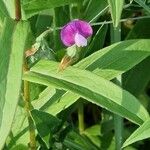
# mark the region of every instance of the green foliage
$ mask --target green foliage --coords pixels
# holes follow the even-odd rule
[[[2,0],[1,4],[3,2],[5,6],[3,6],[3,10],[6,6],[6,9],[4,13],[6,16],[7,14],[8,13],[10,17],[14,19],[15,17],[15,10],[14,12],[15,8],[14,1],[8,1]],[[6,11],[7,11],[7,12],[6,13]]]
[[[108,27],[107,25],[102,25],[98,30],[95,35],[88,48],[86,52],[85,51],[86,55],[87,55],[91,54],[96,51],[102,48],[103,48],[103,47],[105,40],[106,35]]]
[[[77,67],[81,69],[85,69],[89,70],[102,77],[106,79],[110,80],[116,77],[124,72],[128,70],[138,63],[143,59],[149,55],[149,54],[147,51],[146,53],[144,52],[139,54],[140,49],[141,51],[143,48],[143,50],[147,49],[148,52],[149,50],[149,40],[143,40],[145,41],[140,40],[136,40],[134,41],[126,41],[121,43],[117,43],[109,47],[102,49],[104,50],[99,51],[84,59],[75,65]],[[56,114],[63,110],[71,105],[79,99],[79,96],[75,94],[70,92],[66,92],[64,95],[60,95],[60,97],[56,99],[54,103],[53,104],[49,106],[47,105],[46,111],[52,114]],[[131,48],[133,51],[137,51],[139,52],[135,52],[132,56],[131,52],[132,53]],[[130,62],[127,62],[127,57],[130,58]],[[142,49],[138,46],[140,45],[141,46],[142,44],[143,43]],[[126,46],[128,42],[129,47],[127,48]],[[120,68],[122,68],[125,70],[120,70]],[[134,45],[130,45],[131,42]],[[144,44],[147,43],[147,46]],[[41,105],[43,105],[42,103],[41,101]],[[145,48],[143,47],[144,45],[145,47]],[[132,58],[135,57],[135,59]],[[112,58],[113,60],[113,61],[111,60]],[[134,44],[135,42],[135,46]],[[112,57],[113,55],[113,59]]]
[[[100,0],[96,1],[98,0],[90,0],[87,5],[84,16],[84,19],[88,21],[93,22],[99,18],[99,16],[103,15],[108,9],[108,6],[107,1]]]
[[[78,150],[92,150],[90,149],[94,150],[98,150],[98,146],[97,148],[93,143],[90,142],[92,141],[87,140],[89,139],[85,137],[80,135],[77,133],[73,131],[71,132],[67,135],[67,136],[64,141],[64,145],[68,147],[69,149]]]
[[[145,149],[149,149],[149,135],[150,123],[149,119],[150,93],[150,38],[150,18],[149,20],[150,7],[149,0],[64,0],[1,0],[0,3],[0,98],[0,149],[21,150],[33,149],[56,150],[92,150],[105,149],[112,150],[117,149],[117,143],[119,143],[118,150],[122,145],[125,150]],[[60,34],[61,29],[65,24],[74,19],[79,19],[84,20],[90,23],[93,29],[93,35],[88,40],[87,46],[83,48],[78,48],[74,45],[66,48],[61,41]],[[65,61],[66,55],[77,56],[72,59],[71,66],[61,70],[61,66]],[[123,124],[120,125],[118,120],[114,120],[114,113],[123,117]],[[83,106],[82,119],[77,118],[80,106]],[[85,127],[84,132],[80,132],[80,123]],[[120,82],[118,87],[116,80],[120,76]],[[119,133],[123,129],[122,138]],[[116,130],[116,125],[119,125],[119,130]],[[125,143],[120,142],[121,137]],[[24,73],[23,68],[28,71]],[[19,18],[19,12],[22,12]],[[133,143],[135,143],[131,146],[127,146]],[[148,139],[146,143],[144,139]],[[79,121],[83,119],[83,122]]]
[[[98,76],[87,71],[85,71],[73,68],[69,68],[62,72],[57,73],[58,65],[59,64],[52,62],[43,60],[38,63],[33,67],[31,68],[31,72],[25,74],[24,79],[29,81],[34,82],[48,86],[53,86],[57,88],[61,88],[76,93],[85,98],[89,101],[103,107],[108,109],[113,112],[120,114],[120,115],[125,117],[138,124],[140,124],[146,119],[147,119],[148,115],[144,108],[138,102],[135,98],[127,92],[121,89],[110,82]],[[113,94],[116,93],[115,95]]]
[[[128,139],[124,142],[123,147],[125,147],[135,142],[145,139],[150,137],[150,133],[149,135],[150,129],[150,120],[149,119],[143,123],[140,127],[136,129]]]
[[[145,0],[135,0],[135,2],[136,2],[140,5],[150,14],[150,7],[146,5],[147,4],[143,1]]]
[[[0,144],[0,149],[2,148],[9,133],[13,120],[17,105],[19,96],[20,95],[21,77],[22,73],[23,55],[24,50],[29,29],[29,24],[26,22],[20,22],[16,24],[16,22],[10,19],[5,19],[5,23],[1,37],[0,46],[1,52],[0,50],[1,63],[0,61],[1,66],[0,67],[2,72],[0,76],[0,83],[1,81],[0,87],[1,91],[0,98],[1,103],[0,122],[0,139],[1,137]]]
[[[124,0],[117,0],[119,1],[113,0],[108,0],[109,5],[110,9],[113,22],[115,28],[116,27],[117,27],[119,23],[121,16],[122,11],[124,4]]]
[[[32,110],[31,113],[32,116],[35,123],[37,129],[40,136],[43,140],[48,148],[50,148],[50,141],[52,137],[52,133],[53,134],[57,131],[59,127],[61,122],[60,121],[60,120],[47,113],[40,111],[36,110]]]
[[[23,5],[22,5],[25,15],[26,18],[28,18],[40,12],[41,11],[48,9],[54,8],[56,7],[63,6],[68,4],[75,3],[79,2],[79,0],[47,0],[43,2],[43,0],[39,0],[37,1],[33,0],[29,1],[31,0],[25,0],[27,1],[23,1]]]
[[[125,77],[124,84],[125,89],[126,89],[136,96],[138,97],[143,93],[145,89],[147,84],[150,80],[149,74],[150,72],[149,68],[150,64],[150,57],[149,57],[143,61],[127,73]]]
[[[8,13],[8,12],[3,1],[0,1],[0,24],[2,24],[4,20],[5,16],[9,16]]]

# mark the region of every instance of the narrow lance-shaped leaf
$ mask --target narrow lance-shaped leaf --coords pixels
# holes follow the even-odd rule
[[[58,70],[58,63],[44,60],[39,62],[33,67],[31,69],[32,72],[25,74],[24,79],[29,81],[38,83],[43,84],[49,86],[53,85],[54,87],[59,88],[66,90],[68,90],[80,95],[81,97],[85,98],[89,101],[105,108],[122,116],[127,118],[133,122],[138,123],[136,124],[141,124],[148,118],[148,114],[144,107],[140,104],[136,98],[126,91],[117,86],[111,82],[104,79],[88,71],[82,70],[75,68],[71,67],[62,72],[58,73],[57,68]]]
[[[144,92],[145,89],[150,80],[150,57],[147,58],[127,73],[126,73],[123,75],[124,79],[124,84],[123,82],[124,88],[137,97],[139,97],[142,92]]]
[[[145,2],[147,1],[141,0],[135,0],[135,2],[136,2],[142,7],[150,14],[150,7],[148,5],[147,6]]]
[[[8,12],[5,5],[3,1],[0,1],[0,24],[2,24],[4,20],[5,17],[10,15],[8,13]]]
[[[101,50],[94,53],[88,57],[84,59],[75,65],[75,67],[77,67],[81,69],[84,69],[89,70],[102,77],[106,79],[110,80],[130,69],[148,56],[150,55],[150,48],[149,50],[150,44],[150,40],[128,40],[130,41],[125,41],[114,44]],[[71,105],[78,100],[80,96],[71,92],[66,92],[65,94],[60,96],[54,103],[50,105],[46,104],[44,108],[49,113],[54,114],[52,115],[57,114],[63,110]],[[40,100],[39,104],[35,104],[42,107],[43,103],[40,103]],[[38,107],[34,107],[38,109],[40,108]]]
[[[23,2],[22,6],[25,13],[25,18],[27,19],[32,16],[42,11],[43,10],[49,9],[62,6],[67,5],[73,3],[79,2],[79,0],[45,0],[47,1],[39,0],[37,1],[33,0],[31,1],[27,0]]]
[[[86,20],[90,22],[90,23],[95,21],[108,10],[108,4],[106,0],[105,1],[103,0],[92,0],[88,1],[88,4],[84,13],[84,17],[85,15],[84,20]]]
[[[133,68],[129,70],[129,71],[124,74],[123,75],[123,87],[131,93],[137,97],[139,97],[144,91],[147,85],[150,80],[150,57],[149,57],[145,59],[140,63]],[[150,32],[149,28],[150,24],[150,18],[148,19],[144,19],[137,21],[137,22],[134,26],[134,27],[129,33],[127,37],[127,39],[137,39],[142,38],[149,39],[150,37]]]
[[[87,55],[91,54],[96,51],[102,48],[103,48],[104,44],[107,31],[108,27],[108,25],[102,25],[98,30],[95,35],[93,39],[92,40],[92,41],[87,49],[87,52],[86,50],[84,55],[89,56]]]
[[[110,6],[111,16],[113,21],[114,27],[117,27],[119,23],[121,16],[122,11],[124,3],[124,0],[108,0],[109,6]]]
[[[9,134],[12,123],[16,109],[16,108],[18,101],[20,90],[21,83],[22,67],[23,56],[25,44],[28,32],[28,23],[26,22],[22,22],[16,23],[16,22],[9,19],[6,19],[3,31],[0,42],[0,68],[1,72],[0,77],[0,140],[0,148],[1,150],[3,146],[8,135]]]
[[[5,0],[2,0],[6,7],[7,11],[7,12],[11,18],[15,18],[15,10],[14,12],[15,8],[15,5],[14,0],[9,1]],[[4,10],[4,7],[3,8]],[[5,11],[5,13],[6,13],[6,12]]]
[[[150,119],[149,119],[143,123],[139,128],[136,128],[138,129],[134,131],[128,139],[124,142],[123,147],[125,147],[131,144],[144,139],[150,138]]]
[[[129,40],[121,42],[116,43],[102,49],[94,53],[88,57],[82,60],[77,64],[74,66],[83,69],[85,69],[91,71],[100,76],[106,79],[110,80],[114,78],[135,66],[136,65],[144,59],[150,55],[150,50],[149,48],[150,44],[150,40],[148,39],[140,39],[136,40]]]
[[[37,100],[33,101],[32,104],[34,107],[34,108],[42,110],[45,110],[47,108],[47,104],[48,106],[53,104],[58,102],[56,101],[58,100],[59,102],[60,97],[63,96],[64,92],[65,94],[65,91],[59,90],[57,90],[51,87],[47,87],[43,92],[41,92]]]

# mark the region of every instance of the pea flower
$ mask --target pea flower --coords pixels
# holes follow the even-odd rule
[[[77,20],[74,20],[70,22],[62,28],[61,33],[61,39],[64,45],[68,47],[69,47],[75,44],[76,45],[79,47],[82,47],[87,46],[87,38],[91,36],[93,32],[92,28],[89,23],[86,22],[81,20],[75,19]]]

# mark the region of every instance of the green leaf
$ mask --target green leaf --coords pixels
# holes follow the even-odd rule
[[[150,7],[147,5],[146,5],[144,0],[135,0],[135,2],[136,2],[142,7],[150,14]]]
[[[83,69],[89,70],[102,77],[110,80],[114,78],[135,66],[137,64],[150,55],[150,51],[149,46],[150,46],[150,42],[149,38],[148,40],[139,39],[137,40],[130,40],[116,43],[112,45],[102,49],[94,53],[88,57],[82,60],[76,65],[75,66],[80,68]]]
[[[67,108],[72,104],[77,101],[77,100],[79,97],[80,96],[76,94],[71,92],[65,92],[61,90],[57,90],[53,88],[47,87],[40,95],[38,99],[32,102],[32,104],[35,109],[39,109],[47,112],[53,115],[56,115]]]
[[[149,67],[150,65],[150,57],[147,58],[133,68],[124,74],[123,75],[123,87],[137,97],[143,92],[148,83],[150,79],[150,75],[149,77],[150,71]],[[145,38],[149,39],[150,37],[150,32],[149,28],[150,24],[150,20],[149,18],[147,19],[143,19],[138,21],[134,27],[129,33],[127,37],[127,39],[134,39]]]
[[[101,129],[99,124],[95,124],[97,125],[94,125],[86,129],[83,133],[87,135],[100,136],[101,136],[101,132],[100,134]]]
[[[53,133],[55,133],[58,129],[59,125],[60,127],[61,121],[59,119],[47,113],[37,110],[36,111],[35,109],[31,111],[31,114],[35,123],[37,129],[39,134],[49,149],[50,147],[50,139]]]
[[[123,75],[124,79],[123,87],[137,97],[139,97],[142,92],[144,92],[145,88],[149,82],[150,80],[150,68],[149,70],[150,64],[150,57],[148,57],[139,64],[136,66],[134,68]]]
[[[4,20],[5,17],[10,15],[8,13],[8,12],[5,5],[3,1],[0,1],[0,24],[2,24]]]
[[[89,138],[92,142],[93,143],[98,147],[100,148],[100,144],[101,140],[100,138],[101,134],[100,131],[101,129],[99,124],[95,124],[97,125],[94,125],[86,129],[85,130],[83,133],[85,135]]]
[[[79,135],[77,132],[72,131],[68,134],[67,135],[67,136],[64,141],[65,142],[63,142],[66,147],[70,149],[77,150],[98,150],[99,148],[94,145],[89,139],[84,136]]]
[[[53,115],[56,115],[67,108],[78,100],[80,97],[79,95],[71,92],[65,92],[65,93],[60,95],[59,93],[55,93],[57,94],[53,96],[56,96],[52,98],[53,102],[52,103],[48,103],[43,105],[41,105],[41,109]],[[52,99],[50,99],[49,102],[51,102],[50,100]]]
[[[33,107],[37,109],[43,110],[52,109],[52,110],[54,109],[49,106],[54,105],[55,105],[55,103],[57,104],[58,103],[60,98],[65,92],[61,90],[57,90],[51,87],[47,87],[41,94],[40,92],[39,98],[36,100],[32,102]],[[51,113],[51,114],[55,115],[55,113]],[[55,111],[57,110],[58,112],[57,108]]]
[[[22,144],[19,144],[17,145],[13,148],[10,150],[28,150],[28,147]]]
[[[94,37],[87,50],[85,53],[87,55],[91,54],[96,51],[102,48],[103,48],[104,44],[107,31],[108,27],[107,25],[104,25],[100,26],[100,27],[96,33]]]
[[[10,14],[6,16],[9,16],[14,19],[15,17],[15,4],[13,0],[12,1],[2,0],[5,5],[5,6],[7,10],[7,13],[5,10],[5,14],[9,13],[7,14]],[[3,8],[4,10],[4,7]]]
[[[107,1],[99,0],[90,0],[88,4],[84,13],[84,17],[85,15],[84,19],[90,22],[93,22],[98,19],[98,17],[104,14],[108,9],[108,5]]]
[[[17,104],[20,93],[21,80],[22,70],[23,55],[29,26],[27,22],[20,22],[16,24],[16,22],[9,19],[6,19],[2,34],[0,41],[0,68],[1,72],[0,77],[0,106],[1,104],[0,111],[0,149],[2,148],[8,135],[9,134],[12,123],[16,109]]]
[[[62,72],[58,73],[57,69],[59,64],[58,63],[44,60],[39,62],[35,65],[35,66],[31,68],[31,72],[26,73],[23,79],[33,82],[46,85],[48,86],[52,86],[73,92],[80,95],[82,97],[93,103],[103,107],[111,111],[129,119],[130,120],[138,124],[142,124],[145,119],[147,119],[148,115],[147,111],[144,108],[137,100],[136,98],[126,91],[117,86],[111,82],[104,79],[88,71],[82,70],[75,68],[71,67]]]
[[[150,37],[150,32],[149,28],[150,24],[150,18],[145,18],[147,19],[138,20],[136,24],[135,24],[133,29],[131,30],[126,38],[127,40],[132,39],[149,39]]]
[[[16,145],[23,145],[27,147],[28,147],[28,142],[29,142],[28,140],[29,136],[27,130],[28,132],[28,128],[25,128],[29,125],[28,124],[27,116],[23,107],[17,106],[17,109],[15,113],[15,117],[14,117],[11,129],[11,134],[12,136],[10,140],[8,141],[7,139],[7,148],[10,149],[14,148],[14,146],[19,147]]]
[[[33,0],[29,0],[31,1],[27,1],[23,2],[23,5],[22,6],[25,13],[25,16],[27,19],[36,14],[42,11],[43,10],[49,9],[62,6],[67,5],[69,4],[78,2],[80,0],[45,0],[47,1],[39,0],[37,1]]]
[[[141,126],[134,131],[128,139],[124,142],[123,147],[125,147],[135,142],[148,138],[150,138],[150,119],[147,119]]]
[[[131,41],[126,41],[117,43],[96,52],[90,56],[84,59],[74,66],[83,69],[87,69],[104,78],[110,80],[130,69],[141,61],[145,58],[150,55],[150,48],[149,50],[150,44],[150,40],[129,40]],[[75,94],[71,92],[66,92],[65,94],[56,99],[56,102],[49,106],[47,105],[46,111],[51,114],[57,114],[71,105],[79,99],[79,95]]]
[[[54,21],[53,19],[54,23],[54,28],[61,27],[68,23],[70,21],[70,17],[69,8],[68,6],[66,6],[62,7],[54,8]],[[54,45],[55,43],[54,48],[55,50],[59,50],[63,48],[64,48],[64,46],[60,38],[60,31],[62,30],[55,30],[53,31]]]
[[[124,4],[124,0],[116,0],[118,1],[114,0],[108,0],[109,5],[111,13],[111,16],[113,21],[114,27],[117,27],[119,23],[121,16],[121,15],[123,8]]]
[[[53,20],[52,16],[49,15],[51,14],[50,11],[46,10],[48,11],[44,11],[44,12],[39,14],[37,17],[37,19],[35,23],[33,22],[33,18],[31,23],[32,25],[34,30],[36,30],[35,34],[36,36],[36,37],[43,33],[47,28],[48,26],[49,28],[52,24],[52,18]]]

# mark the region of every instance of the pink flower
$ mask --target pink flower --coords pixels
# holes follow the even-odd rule
[[[61,39],[65,46],[71,46],[75,44],[79,47],[82,47],[87,46],[87,38],[91,36],[93,32],[92,28],[89,23],[86,22],[81,20],[74,20],[70,22],[62,28],[61,33]]]

